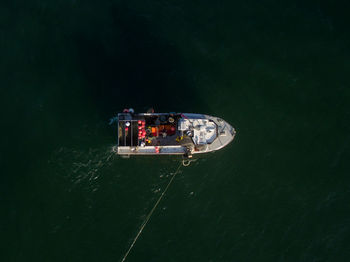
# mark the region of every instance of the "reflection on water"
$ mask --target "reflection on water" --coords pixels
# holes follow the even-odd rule
[[[100,174],[100,170],[104,168],[108,167],[112,165],[115,154],[113,150],[113,146],[107,146],[109,147],[95,148],[90,148],[86,150],[62,147],[56,150],[52,155],[49,161],[49,164],[60,170],[62,175],[71,182],[71,188],[67,189],[70,191],[77,186],[85,188],[93,192],[97,191],[99,187],[98,181]]]

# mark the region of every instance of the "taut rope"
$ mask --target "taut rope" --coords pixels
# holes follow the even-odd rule
[[[176,171],[173,175],[168,184],[157,201],[154,206],[151,210],[147,216],[145,220],[141,226],[140,229],[137,234],[129,248],[125,254],[121,262],[124,262],[141,234],[144,228],[147,224],[156,208],[167,191],[171,184],[181,167],[182,163],[181,162]]]

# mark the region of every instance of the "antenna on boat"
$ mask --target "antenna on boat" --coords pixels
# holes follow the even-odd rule
[[[165,194],[173,181],[175,177],[179,172],[180,168],[182,164],[180,164],[171,178],[169,182],[159,198],[147,216],[140,228],[137,234],[134,239],[129,248],[123,257],[121,261],[122,262],[124,262],[141,234],[143,230],[149,221],[153,213],[162,199]]]

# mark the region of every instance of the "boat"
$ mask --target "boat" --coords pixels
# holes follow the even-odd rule
[[[119,113],[115,119],[117,126],[118,138],[117,145],[115,150],[118,155],[126,156],[137,155],[182,155],[190,159],[193,155],[217,151],[228,145],[234,138],[236,134],[235,130],[229,123],[218,117],[203,114],[187,113],[154,113],[153,109],[145,113],[135,113],[133,109],[124,109],[122,113]]]

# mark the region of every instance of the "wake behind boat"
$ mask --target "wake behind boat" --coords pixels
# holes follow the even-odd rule
[[[234,139],[236,132],[234,128],[223,119],[203,114],[183,113],[136,113],[131,109],[119,113],[117,118],[118,140],[116,153],[120,155],[182,155],[190,157],[194,154],[205,153],[218,150],[226,146]]]

